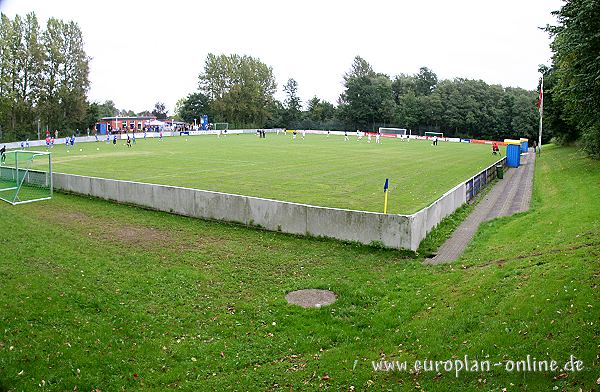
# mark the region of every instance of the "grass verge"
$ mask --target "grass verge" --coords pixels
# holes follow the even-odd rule
[[[0,390],[166,390],[414,390],[475,391],[486,390],[594,390],[598,376],[598,341],[600,253],[599,163],[580,156],[574,149],[547,148],[537,164],[532,211],[485,224],[459,263],[424,267],[419,259],[405,258],[397,252],[319,239],[304,238],[181,217],[69,195],[57,195],[54,200],[15,207],[0,205],[0,372]],[[407,362],[456,360],[463,357],[503,364],[488,371],[425,371],[375,371],[372,364],[382,360]],[[286,304],[285,293],[302,288],[332,289],[338,296],[336,304],[318,309],[304,309]],[[583,371],[506,371],[506,362],[525,360],[528,354],[537,360],[556,360],[562,367],[573,355],[584,363]]]

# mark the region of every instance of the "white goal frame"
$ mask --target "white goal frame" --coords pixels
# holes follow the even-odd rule
[[[8,203],[14,205],[22,204],[51,199],[53,195],[52,162],[51,152],[45,152],[26,150],[14,150],[5,152],[6,155],[14,155],[14,165],[10,164],[7,166],[5,161],[0,162],[0,180],[4,179],[15,183],[7,186],[0,186],[0,192],[11,191],[16,191],[11,199],[0,196],[0,200]],[[23,199],[21,193],[22,186],[27,186],[30,184],[36,184],[42,188],[48,189],[47,195],[40,197],[36,197]],[[47,159],[47,171],[33,169],[32,165],[35,158]],[[19,158],[20,154],[25,155],[30,159],[25,158],[21,160]]]
[[[228,130],[229,124],[227,123],[214,123],[213,125],[213,129],[214,131],[219,130]],[[219,124],[224,126],[224,128],[220,129],[218,129]]]
[[[378,130],[380,134],[386,133],[385,130],[394,131],[390,133],[403,136],[410,136],[411,134],[411,130],[400,128],[381,127],[380,126]]]
[[[434,137],[436,136],[440,138],[444,138],[444,134],[440,132],[425,132],[424,136],[427,137]]]

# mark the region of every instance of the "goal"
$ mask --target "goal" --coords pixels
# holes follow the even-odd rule
[[[13,205],[26,203],[43,200],[47,200],[52,198],[52,170],[51,153],[47,152],[27,151],[17,150],[15,151],[8,151],[0,160],[0,199]]]
[[[425,132],[424,136],[425,135],[427,137],[433,137],[437,136],[439,138],[444,138],[444,134],[439,132]]]
[[[394,134],[403,136],[410,135],[410,131],[406,129],[396,128],[390,128],[380,127],[379,129],[379,133],[382,134]]]
[[[228,123],[214,123],[213,126],[213,130],[228,130]]]

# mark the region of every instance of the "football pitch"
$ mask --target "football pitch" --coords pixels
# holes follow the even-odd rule
[[[342,136],[309,135],[303,140],[299,134],[295,141],[290,135],[268,134],[265,139],[247,135],[209,136],[184,136],[159,139],[140,139],[129,149],[121,139],[114,145],[106,142],[78,143],[73,148],[58,144],[50,150],[53,154],[53,171],[59,172],[192,188],[266,198],[329,207],[381,212],[383,207],[383,187],[386,177],[390,180],[389,213],[411,214],[430,204],[450,189],[500,158],[492,155],[488,145],[441,142],[437,147],[426,141],[405,141],[383,138],[382,144],[368,143],[366,137],[359,141],[353,135],[346,143]]]

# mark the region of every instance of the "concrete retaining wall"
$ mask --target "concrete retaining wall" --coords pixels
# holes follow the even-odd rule
[[[429,206],[419,211],[411,216],[411,249],[416,249],[429,232],[434,228],[446,217],[450,215],[454,212],[466,202],[466,185],[462,183],[444,194],[444,195]]]
[[[176,187],[58,173],[53,173],[53,180],[55,189],[153,209],[182,215],[206,219],[239,223],[287,233],[327,237],[343,240],[355,241],[365,244],[379,242],[390,248],[404,248],[416,250],[411,241],[411,220],[409,216],[385,214],[322,207],[223,193]]]
[[[505,165],[506,158],[504,157],[472,177],[448,191],[444,195],[427,207],[419,211],[411,216],[411,249],[417,249],[419,244],[426,236],[434,228],[445,218],[453,213],[477,193],[481,189],[488,185],[495,177],[495,165],[500,164]],[[474,179],[478,180],[476,189],[473,188]],[[489,176],[488,172],[493,172],[494,176]]]
[[[53,180],[55,189],[104,199],[192,217],[239,223],[251,226],[257,226],[268,230],[296,234],[327,237],[336,239],[354,241],[365,244],[378,242],[389,248],[417,250],[421,240],[446,217],[454,212],[467,201],[467,185],[474,177],[454,187],[429,206],[411,215],[398,215],[330,208],[231,194],[186,188],[58,173],[53,173]],[[495,164],[485,169],[482,173],[490,170]]]
[[[53,173],[53,180],[55,189],[104,199],[192,217],[238,223],[251,226],[257,226],[268,230],[296,234],[319,236],[352,241],[367,244],[378,242],[390,248],[417,250],[420,243],[433,228],[467,201],[466,182],[459,184],[427,207],[412,215],[398,215],[330,208],[238,195],[178,187],[99,178],[59,173]]]

